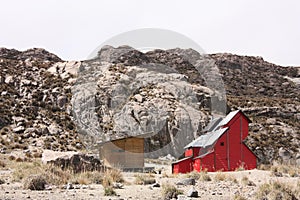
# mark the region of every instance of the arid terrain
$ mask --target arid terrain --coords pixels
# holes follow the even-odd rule
[[[191,49],[156,50],[143,53],[127,46],[117,47],[105,46],[100,50],[95,58],[81,61],[64,61],[57,56],[43,49],[36,48],[23,51],[1,48],[0,55],[0,199],[169,199],[173,198],[186,199],[193,197],[186,197],[193,187],[198,193],[199,199],[299,199],[300,133],[300,102],[299,97],[300,81],[300,67],[283,67],[267,62],[260,57],[223,54],[201,55]],[[242,110],[250,119],[249,136],[246,142],[249,147],[258,157],[258,169],[246,171],[242,168],[234,172],[193,173],[177,175],[171,173],[171,159],[166,161],[161,159],[170,154],[170,158],[178,158],[182,155],[184,146],[202,134],[206,126],[215,114],[219,115],[234,109]],[[121,172],[115,169],[105,170],[98,156],[97,144],[108,140],[140,135],[150,130],[155,134],[145,141],[145,150],[146,164],[154,166],[155,170],[148,173]],[[54,160],[52,164],[46,164],[43,156],[46,150],[61,152],[79,152],[76,158],[80,158],[78,163],[71,159],[65,160]]]
[[[16,199],[108,199],[114,199],[118,200],[125,199],[150,199],[164,199],[164,194],[165,188],[174,186],[180,193],[177,199],[254,199],[300,199],[300,183],[299,176],[300,172],[299,168],[279,165],[268,168],[261,170],[256,169],[247,171],[242,169],[232,172],[220,172],[200,173],[194,172],[187,174],[181,174],[177,175],[171,174],[171,170],[170,165],[159,160],[155,160],[156,165],[152,163],[151,166],[155,166],[155,171],[161,171],[161,173],[146,173],[110,171],[109,176],[107,173],[91,172],[84,172],[73,175],[69,172],[63,172],[54,167],[44,168],[38,159],[30,163],[11,161],[2,154],[0,162],[5,164],[0,169],[0,181],[2,181],[0,187],[0,199]],[[29,190],[27,184],[29,173],[41,174],[39,167],[47,170],[48,175],[44,175],[46,182],[45,189],[39,190]],[[108,176],[116,180],[119,184],[113,183],[112,189],[116,193],[111,196],[105,196],[105,192],[104,188]],[[187,195],[192,188],[198,192],[198,197],[187,197]],[[58,173],[61,177],[55,177]],[[193,179],[195,183],[193,186]]]

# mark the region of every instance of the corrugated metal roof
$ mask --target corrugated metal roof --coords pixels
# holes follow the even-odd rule
[[[228,114],[218,125],[219,127],[222,126],[223,126],[230,122],[239,111],[240,113],[240,110],[235,110],[237,111],[233,111]]]
[[[187,145],[186,144],[185,149],[191,147],[204,147],[209,146],[215,143],[221,135],[223,135],[228,129],[228,127],[220,129],[219,129],[215,131],[211,132],[209,132],[206,134],[199,137],[198,138]]]
[[[220,122],[221,120],[222,122],[222,118],[221,117],[217,117],[219,118],[216,118],[210,121],[208,125],[203,129],[204,132],[208,132],[212,131],[217,127]]]

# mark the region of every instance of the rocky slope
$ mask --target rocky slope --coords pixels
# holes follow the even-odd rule
[[[215,60],[222,74],[226,87],[228,103],[233,108],[237,108],[242,110],[251,118],[252,122],[250,125],[250,136],[247,143],[264,162],[280,159],[281,160],[289,161],[297,159],[299,165],[300,157],[299,151],[300,143],[300,91],[300,67],[282,67],[265,61],[260,57],[240,56],[229,54],[216,54],[210,56]]]
[[[269,63],[258,57],[240,56],[229,54],[200,55],[196,52],[190,49],[157,50],[145,53],[140,52],[127,46],[116,48],[106,46],[99,51],[97,57],[89,60],[77,62],[65,62],[56,56],[42,49],[33,49],[22,52],[0,48],[0,88],[1,95],[0,104],[0,127],[1,131],[0,146],[3,152],[13,149],[26,149],[31,152],[39,151],[43,149],[64,150],[73,150],[89,147],[103,141],[130,136],[146,134],[146,150],[149,156],[157,156],[169,153],[179,157],[184,145],[200,134],[212,115],[218,115],[230,109],[241,109],[251,118],[250,133],[247,143],[263,162],[281,159],[288,160],[294,160],[299,159],[299,123],[300,115],[299,84],[300,70],[296,67],[282,67]]]
[[[46,70],[58,62],[63,62],[60,58],[42,49],[32,49],[22,52],[2,48],[0,51],[0,91],[1,95],[0,100],[0,148],[3,153],[12,149],[23,149],[40,155],[42,149],[69,150],[73,150],[80,149],[82,146],[75,130],[75,126],[70,115],[66,113],[67,109],[65,109],[70,102],[71,96],[70,84],[66,80],[54,75]]]

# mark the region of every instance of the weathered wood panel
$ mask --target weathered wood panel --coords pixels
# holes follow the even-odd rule
[[[103,144],[100,148],[100,156],[103,161],[104,161],[104,165],[109,167],[130,168],[140,168],[144,167],[144,139],[142,138],[127,138],[123,139],[117,140]]]

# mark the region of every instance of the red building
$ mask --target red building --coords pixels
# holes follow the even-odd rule
[[[241,111],[237,110],[229,113],[224,119],[219,118],[212,121],[205,130],[207,132],[193,141],[185,147],[185,158],[172,163],[172,173],[187,173],[193,171],[199,171],[203,170],[212,171],[232,171],[242,166],[245,169],[252,169],[256,168],[257,157],[247,146],[244,141],[248,135],[248,125],[250,121],[246,115]]]

